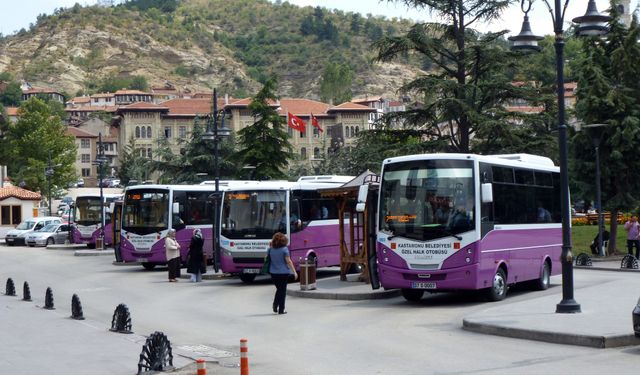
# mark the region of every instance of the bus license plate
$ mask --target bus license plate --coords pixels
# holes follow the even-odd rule
[[[137,261],[142,263],[147,262],[148,262],[148,259],[146,258],[137,258]]]
[[[260,273],[260,269],[254,268],[250,269],[243,269],[242,273],[243,272],[245,274],[258,274]]]
[[[436,289],[436,283],[434,282],[412,282],[412,288],[415,289]]]

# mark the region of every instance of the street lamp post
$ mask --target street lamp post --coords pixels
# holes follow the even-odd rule
[[[103,192],[103,181],[104,165],[106,164],[107,160],[104,154],[104,147],[102,141],[101,133],[99,133],[98,140],[97,151],[97,155],[96,159],[93,163],[97,166],[99,179],[100,199],[100,204],[101,208],[100,213],[100,221],[101,225],[99,233],[99,240],[96,244],[96,248],[102,250],[104,246],[104,239],[105,217],[104,195]]]
[[[543,0],[552,16],[554,25],[556,62],[558,114],[558,129],[562,216],[562,251],[561,255],[562,273],[562,301],[556,305],[556,313],[581,313],[580,305],[575,301],[573,293],[573,271],[571,247],[571,236],[569,198],[567,128],[565,121],[564,83],[564,47],[565,43],[563,33],[564,11],[570,0],[565,0],[563,8],[561,0],[555,0],[553,10],[548,0]],[[598,13],[594,0],[589,0],[587,11],[584,16],[575,18],[573,22],[579,24],[577,31],[579,35],[602,35],[608,31],[607,22],[612,18]],[[521,9],[526,14],[520,35],[507,38],[512,42],[512,48],[518,50],[527,50],[540,51],[536,42],[542,38],[532,34],[528,19],[528,13],[534,0],[521,0]]]
[[[603,237],[604,219],[602,210],[601,193],[601,176],[599,152],[599,147],[601,142],[602,134],[598,130],[602,127],[606,126],[608,124],[591,124],[583,126],[588,129],[594,129],[594,131],[590,134],[591,136],[595,151],[596,163],[596,204],[598,211],[598,237],[597,242],[598,254],[604,257],[605,253],[603,246]]]
[[[202,136],[203,139],[213,141],[214,177],[215,184],[213,197],[214,203],[213,237],[213,264],[215,272],[219,271],[220,251],[219,233],[218,231],[220,219],[220,206],[219,173],[219,165],[218,160],[219,156],[218,145],[220,140],[229,136],[230,130],[224,126],[224,109],[218,112],[217,93],[216,89],[213,89],[213,95],[212,112],[209,119],[206,132]],[[218,118],[221,117],[221,126],[218,128]]]
[[[48,190],[48,216],[52,216],[52,202],[51,183],[51,179],[54,173],[54,166],[52,165],[51,152],[52,151],[49,151],[48,158],[48,162],[47,166],[45,170],[45,175],[47,180]]]

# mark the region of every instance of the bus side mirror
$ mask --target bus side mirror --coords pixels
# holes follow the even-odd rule
[[[492,203],[493,201],[493,195],[492,184],[490,183],[484,183],[482,184],[481,185],[481,191],[482,203]]]
[[[367,198],[369,185],[360,185],[358,193],[358,197],[356,207],[356,211],[359,212],[364,212]]]

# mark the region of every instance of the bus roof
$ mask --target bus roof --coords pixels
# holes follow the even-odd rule
[[[315,182],[320,183],[324,182],[331,183],[346,183],[350,181],[355,177],[351,176],[330,175],[320,175],[316,176],[301,176],[296,182]]]
[[[465,159],[481,161],[493,164],[517,167],[539,169],[551,171],[559,171],[559,167],[555,166],[552,160],[547,157],[523,153],[517,154],[478,155],[476,154],[449,153],[436,153],[434,154],[423,154],[409,155],[390,158],[384,160],[383,165],[385,164],[415,160],[425,160],[432,159],[436,160],[450,159],[463,160]]]
[[[310,190],[314,190],[322,188],[329,188],[341,186],[345,183],[341,182],[308,181],[298,181],[294,182],[286,181],[275,181],[269,180],[267,181],[246,181],[242,183],[233,185],[225,190],[229,191],[250,190],[289,190],[293,189]],[[353,180],[353,177],[349,177],[347,181]]]

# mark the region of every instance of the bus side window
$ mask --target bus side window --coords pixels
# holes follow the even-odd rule
[[[300,213],[299,200],[295,199],[290,201],[290,231],[291,233],[299,231],[301,228],[301,219],[300,221],[301,216]]]

